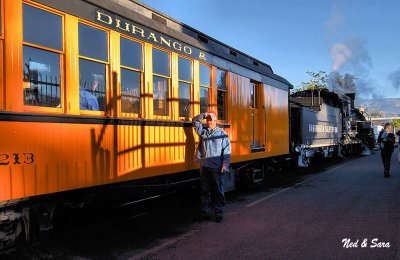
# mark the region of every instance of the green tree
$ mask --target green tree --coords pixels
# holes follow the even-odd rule
[[[394,119],[390,122],[391,124],[391,125],[397,129],[400,128],[400,119]]]
[[[321,71],[317,72],[308,71],[307,74],[308,74],[312,77],[311,78],[310,80],[306,82],[302,82],[300,87],[295,88],[294,91],[295,92],[306,90],[318,89],[327,88],[328,86],[328,77],[325,71]]]

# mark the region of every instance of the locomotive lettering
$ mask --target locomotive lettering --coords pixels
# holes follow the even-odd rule
[[[1,154],[0,155],[0,166],[14,165],[27,164],[32,164],[35,162],[34,155],[33,153],[15,153],[9,154],[3,153]]]
[[[330,133],[337,133],[338,131],[338,127],[331,126],[325,125],[315,125],[309,124],[309,132],[313,132]]]

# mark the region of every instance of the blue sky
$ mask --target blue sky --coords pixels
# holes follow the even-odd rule
[[[400,97],[400,20],[398,16],[400,9],[400,0],[387,0],[383,1],[375,0],[336,0],[332,1],[324,0],[250,0],[246,1],[240,0],[142,0],[143,3],[171,17],[272,66],[275,73],[287,79],[296,87],[311,78],[306,71],[317,71],[323,70],[329,73],[336,71],[342,74],[349,73],[357,77],[356,83],[359,98]]]

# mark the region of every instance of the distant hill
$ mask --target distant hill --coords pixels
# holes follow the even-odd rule
[[[364,107],[366,112],[372,116],[375,117],[383,117],[400,116],[400,98],[396,98],[374,99],[357,99],[356,97],[355,103],[356,107]],[[382,115],[378,114],[382,113]],[[374,114],[376,113],[377,115]]]

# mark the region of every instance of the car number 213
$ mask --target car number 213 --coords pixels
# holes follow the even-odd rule
[[[12,165],[27,164],[33,164],[35,161],[35,157],[33,153],[14,153],[10,154],[6,153],[1,153],[0,156],[0,166]]]

